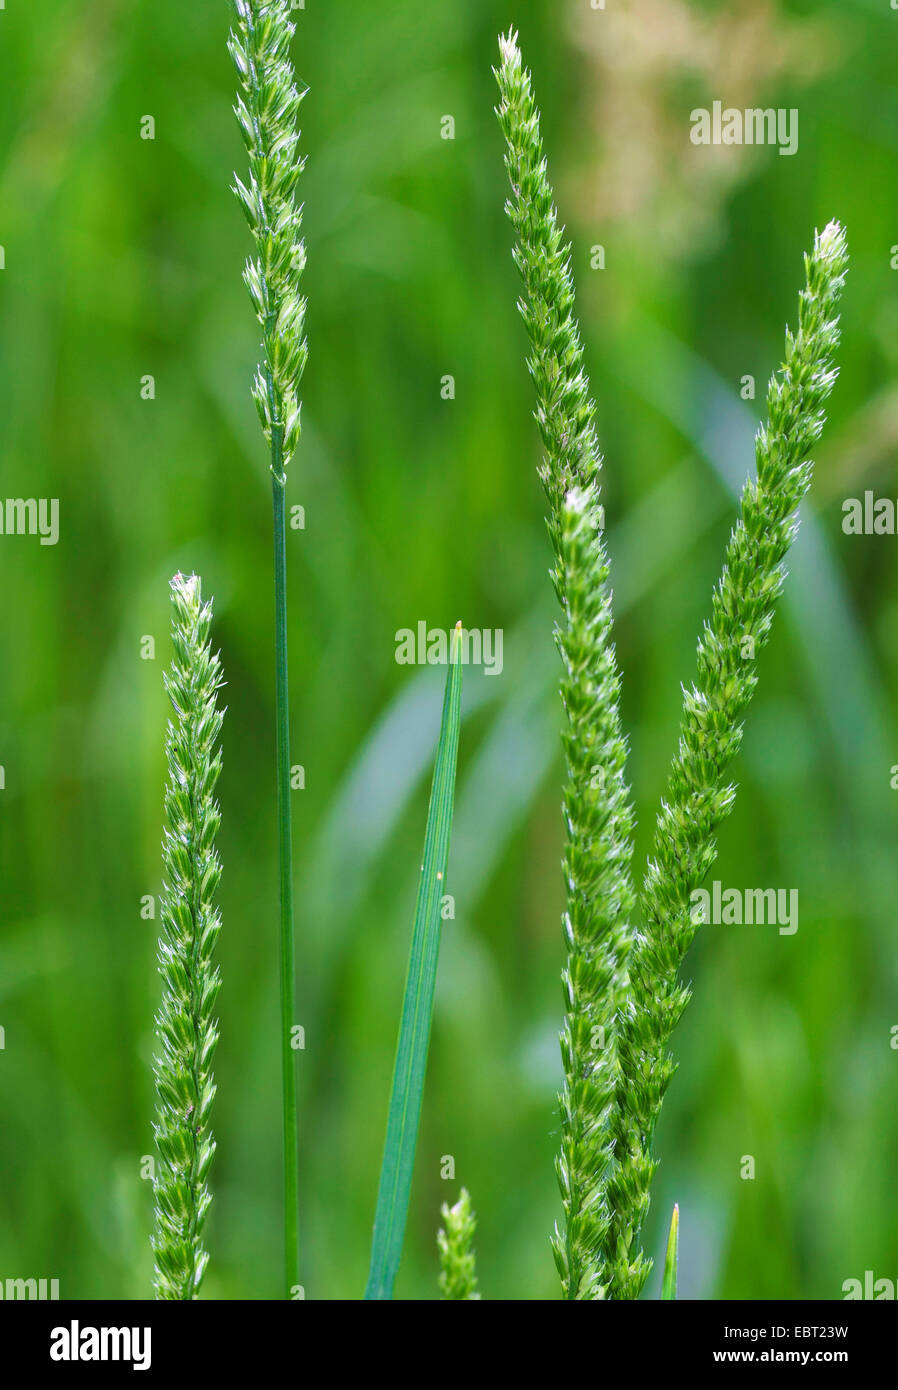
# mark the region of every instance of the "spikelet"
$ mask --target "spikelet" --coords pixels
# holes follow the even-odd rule
[[[462,1188],[457,1202],[450,1207],[448,1203],[442,1204],[443,1227],[439,1230],[437,1238],[441,1270],[439,1282],[441,1300],[464,1301],[476,1301],[481,1298],[477,1289],[476,1266],[473,1242],[476,1229],[476,1221],[468,1191]]]

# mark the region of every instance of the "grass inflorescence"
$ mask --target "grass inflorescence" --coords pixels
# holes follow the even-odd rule
[[[561,1141],[557,1169],[565,1218],[564,1230],[554,1233],[554,1252],[566,1299],[594,1299],[605,1295],[601,1252],[611,1222],[605,1189],[612,1155],[612,1114],[619,1083],[614,1024],[625,999],[627,959],[635,897],[631,873],[633,813],[625,775],[626,749],[619,714],[619,677],[611,635],[611,599],[599,496],[600,454],[575,310],[570,254],[554,207],[531,82],[513,33],[501,41],[498,117],[506,140],[506,163],[513,194],[506,207],[517,237],[513,253],[525,286],[519,306],[529,337],[528,367],[537,393],[536,417],[544,449],[541,474],[549,505],[547,522],[554,550],[553,580],[563,615],[555,634],[562,660],[561,695],[568,723],[563,738],[566,760],[564,798],[566,907],[563,924],[568,955],[563,977],[565,1019],[561,1042],[566,1084],[560,1097]]]
[[[552,1242],[565,1298],[638,1298],[652,1264],[640,1244],[656,1162],[651,1151],[655,1125],[675,1066],[667,1045],[691,993],[678,974],[697,927],[690,915],[690,897],[716,858],[715,830],[736,796],[725,773],[742,740],[742,718],[757,682],[756,657],[769,636],[774,608],[785,578],[784,559],[797,529],[797,509],[813,476],[809,452],[822,431],[825,404],[837,375],[831,361],[839,339],[836,309],[847,264],[844,231],[834,222],[816,235],[800,300],[797,334],[787,333],[785,362],[768,391],[769,420],[757,435],[757,476],[747,481],[710,617],[699,643],[697,683],[685,693],[680,737],[639,902],[631,880],[633,817],[625,776],[626,750],[619,714],[619,679],[611,638],[611,606],[598,486],[601,464],[575,314],[570,252],[559,229],[529,76],[513,33],[500,40],[499,113],[512,192],[507,208],[516,236],[514,255],[525,285],[520,308],[529,335],[528,367],[536,389],[536,416],[544,448],[541,475],[549,501],[548,524],[555,555],[553,580],[564,615],[555,635],[563,661],[561,692],[568,723],[563,735],[567,771],[564,794],[567,961],[563,973],[566,1016],[561,1040],[565,1082],[561,1098],[561,1146],[557,1164],[566,1224]]]
[[[298,291],[298,280],[305,266],[301,208],[294,194],[305,163],[299,152],[298,112],[305,93],[298,90],[288,49],[295,30],[289,18],[290,0],[233,0],[236,16],[228,46],[241,83],[235,110],[249,158],[249,175],[246,182],[235,176],[234,188],[254,238],[257,255],[248,261],[243,275],[262,330],[263,356],[256,373],[253,394],[263,431],[270,446],[272,478],[283,488],[288,465],[299,440],[301,407],[297,391],[306,361],[305,301]]]
[[[478,1301],[480,1297],[477,1284],[476,1261],[473,1244],[476,1227],[476,1218],[467,1189],[462,1188],[457,1202],[452,1205],[444,1203],[441,1209],[443,1224],[438,1233],[437,1240],[440,1262],[439,1286],[441,1299],[448,1301]]]
[[[637,1247],[657,1163],[652,1154],[652,1134],[675,1064],[667,1048],[670,1036],[690,998],[690,987],[679,980],[679,970],[697,927],[690,910],[690,897],[715,861],[717,827],[733,806],[736,790],[726,772],[741,744],[744,714],[758,682],[756,657],[769,638],[775,606],[786,577],[784,561],[798,528],[797,510],[814,474],[810,454],[823,429],[825,404],[838,374],[832,360],[839,340],[837,306],[848,264],[844,229],[833,221],[815,236],[813,251],[805,257],[806,286],[800,293],[797,333],[787,332],[784,364],[770,379],[767,398],[768,418],[756,437],[756,476],[747,478],[742,494],[741,514],[731,534],[708,620],[699,641],[696,682],[685,694],[679,743],[657,824],[641,898],[642,922],[631,953],[629,996],[620,1031],[621,1072],[617,1106],[623,1125],[611,1190],[614,1217],[606,1244],[614,1297],[638,1298],[650,1266]]]
[[[209,1122],[215,1087],[211,1065],[219,1034],[214,1012],[221,979],[213,958],[221,923],[214,899],[222,867],[214,844],[221,818],[214,792],[222,764],[218,741],[223,719],[216,697],[222,684],[220,660],[210,647],[211,604],[203,602],[199,577],[176,575],[171,582],[173,662],[164,684],[174,709],[165,740],[168,766],[163,843],[164,882],[160,905],[161,931],[157,957],[164,990],[156,1021],[157,1049],[154,1071],[157,1096],[154,1253],[156,1297],[165,1300],[190,1300],[197,1296],[208,1259],[201,1237],[211,1198],[207,1179],[215,1148]]]

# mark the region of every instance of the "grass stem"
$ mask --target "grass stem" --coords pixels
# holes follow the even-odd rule
[[[273,469],[272,483],[274,564],[276,675],[277,776],[280,903],[280,982],[282,1050],[284,1210],[285,1269],[287,1297],[291,1297],[299,1282],[298,1227],[298,1150],[296,1085],[292,1031],[295,1021],[295,984],[290,741],[289,718],[286,576],[286,522],[285,491]]]

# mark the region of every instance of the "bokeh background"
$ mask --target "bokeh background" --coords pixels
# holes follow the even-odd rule
[[[559,710],[543,507],[491,74],[498,31],[516,23],[535,80],[560,210],[571,234],[578,299],[606,463],[605,493],[641,869],[677,730],[679,710],[772,369],[778,365],[815,225],[843,219],[851,246],[839,386],[736,774],[740,788],[714,873],[726,886],[798,888],[800,929],[705,928],[687,960],[696,996],[674,1038],[680,1066],[657,1133],[659,1171],[646,1243],[659,1255],[673,1201],[681,1203],[681,1293],[696,1298],[839,1298],[846,1277],[898,1276],[898,997],[898,827],[889,770],[898,760],[898,539],[843,535],[840,503],[865,491],[898,497],[898,279],[890,260],[898,235],[898,14],[886,0],[703,0],[546,0],[524,6],[491,0],[306,0],[294,49],[305,102],[308,340],[303,441],[288,484],[307,521],[289,540],[293,756],[307,771],[295,800],[302,1183],[302,1278],[309,1298],[362,1296],[444,673],[395,664],[395,631],[418,623],[504,629],[502,677],[468,671],[451,878],[458,916],[445,926],[428,1080],[400,1298],[436,1297],[438,1205],[467,1184],[479,1213],[478,1270],[486,1298],[556,1298],[548,1236],[559,1211],[553,1168],[562,964]],[[258,337],[240,274],[249,238],[228,182],[244,158],[233,117],[227,5],[159,0],[12,0],[0,17],[0,244],[0,417],[3,495],[60,498],[60,544],[3,537],[0,636],[0,1026],[0,1275],[59,1277],[63,1297],[149,1297],[151,1189],[139,1172],[151,1145],[155,922],[141,919],[141,898],[159,892],[169,575],[196,568],[214,599],[226,680],[219,1082],[207,1298],[275,1298],[282,1278],[270,500],[265,455],[249,393]],[[713,102],[799,108],[799,152],[691,146],[689,111]],[[744,375],[756,378],[758,400],[739,398]],[[440,1179],[445,1154],[455,1157],[457,1182]],[[142,637],[155,636],[156,660],[141,660]]]

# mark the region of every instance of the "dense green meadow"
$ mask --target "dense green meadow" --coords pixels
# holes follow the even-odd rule
[[[655,1137],[660,1164],[647,1231],[655,1299],[671,1207],[679,1202],[682,1298],[841,1298],[844,1279],[898,1274],[898,790],[898,536],[843,531],[844,500],[898,496],[898,12],[885,0],[679,0],[383,1],[305,0],[293,52],[309,94],[302,106],[308,348],[301,443],[288,475],[289,608],[295,827],[301,1275],[308,1299],[362,1297],[445,670],[396,661],[400,629],[465,627],[503,633],[501,670],[465,669],[456,811],[431,1050],[399,1298],[437,1298],[439,1206],[467,1186],[477,1212],[478,1275],[483,1298],[557,1298],[549,1236],[560,1211],[555,1173],[563,967],[558,662],[539,462],[491,72],[499,30],[515,24],[537,88],[555,193],[572,241],[578,304],[605,462],[603,489],[634,803],[639,880],[727,536],[815,229],[838,217],[852,253],[829,422],[735,772],[740,791],[711,877],[727,888],[797,890],[797,925],[706,925],[686,961],[695,996],[673,1038],[679,1065]],[[251,245],[229,181],[245,159],[233,117],[228,5],[139,0],[11,0],[0,14],[0,498],[58,498],[59,543],[0,536],[0,1276],[59,1278],[62,1298],[150,1298],[153,1013],[160,1002],[151,899],[160,893],[170,576],[196,569],[214,603],[224,687],[217,1083],[205,1298],[274,1298],[282,1291],[280,1064],[269,464],[249,393],[259,338],[239,275]],[[798,110],[798,148],[693,145],[689,113],[713,104]]]

